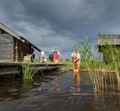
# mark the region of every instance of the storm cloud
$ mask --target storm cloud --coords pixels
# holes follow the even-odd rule
[[[74,42],[81,40],[79,39],[84,39],[85,37],[89,37],[92,46],[96,44],[97,42],[97,35],[98,33],[111,34],[119,34],[120,32],[120,12],[119,14],[120,6],[120,0],[114,0],[116,1],[110,0],[0,0],[0,22],[1,22],[18,32],[28,39],[30,41],[42,49],[45,49],[49,51],[56,47],[63,53],[63,59],[71,57],[70,56],[71,51],[72,53],[72,47]]]

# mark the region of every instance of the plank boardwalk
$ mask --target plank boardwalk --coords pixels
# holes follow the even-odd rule
[[[22,64],[24,63],[0,63],[0,75],[6,75],[11,74],[22,73]],[[58,69],[62,67],[62,64],[47,64],[35,63],[31,63],[31,65],[32,69],[42,71],[49,70],[47,71],[52,70]]]

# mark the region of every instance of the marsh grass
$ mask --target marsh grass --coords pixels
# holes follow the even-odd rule
[[[120,50],[119,50],[113,45],[113,41],[107,41],[107,39],[103,39],[103,41],[105,45],[102,48],[101,46],[102,53],[97,54],[97,58],[95,55],[95,53],[97,48],[97,46],[93,52],[90,45],[87,37],[85,40],[78,42],[74,44],[74,48],[80,49],[79,50],[81,54],[81,61],[84,62],[85,67],[90,70],[89,73],[90,77],[93,87],[94,92],[96,93],[101,92],[112,91],[116,90],[116,85],[117,87],[117,91],[120,91],[120,59],[119,54],[120,56]],[[106,58],[105,57],[103,62],[103,55],[101,54],[104,54]],[[106,64],[107,61],[107,66]]]
[[[72,67],[73,65],[71,61],[68,61],[64,63],[63,66],[64,67]]]
[[[22,69],[23,79],[27,79],[25,80],[29,79],[27,80],[32,80],[34,76],[38,71],[38,70],[41,71],[42,75],[44,75],[42,71],[38,68],[39,69],[33,69],[31,63],[29,62],[25,62],[24,64],[23,62]]]
[[[23,93],[25,93],[29,91],[33,86],[32,83],[33,85],[33,81],[30,80],[32,79],[26,79],[28,80],[24,79],[22,81],[22,89]]]

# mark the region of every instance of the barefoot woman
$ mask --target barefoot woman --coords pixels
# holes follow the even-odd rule
[[[74,50],[76,51],[71,54],[73,65],[73,70],[76,69],[79,71],[80,67],[80,57],[79,50],[77,49]]]
[[[79,50],[77,49],[74,50],[76,51],[71,54],[72,58],[73,66],[73,81],[75,86],[78,86],[80,82],[80,77],[79,73],[80,65],[80,57]]]

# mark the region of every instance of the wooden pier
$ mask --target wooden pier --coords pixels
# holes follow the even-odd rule
[[[22,64],[24,63],[0,63],[0,75],[4,75],[15,74],[19,74],[17,73],[21,74],[20,73],[22,74]],[[47,64],[35,63],[31,63],[31,67],[33,70],[42,71],[50,71],[60,69],[62,66],[62,64]]]
[[[22,75],[23,66],[23,62],[28,61],[26,58],[26,57],[30,57],[29,60],[31,63],[35,57],[35,53],[33,52],[37,51],[39,54],[41,51],[41,49],[29,41],[24,37],[10,28],[5,25],[1,23],[0,24],[0,75],[4,75],[13,74],[21,73]],[[48,64],[34,63],[29,64],[31,65],[31,70],[43,71],[47,70],[49,71],[61,68],[62,66],[62,64]]]

